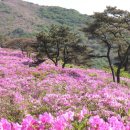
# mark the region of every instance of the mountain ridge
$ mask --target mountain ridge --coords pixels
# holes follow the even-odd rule
[[[90,16],[81,14],[77,11],[73,9],[66,9],[61,7],[51,6],[41,6],[37,4],[33,4],[33,3],[20,0],[1,0],[0,3],[0,19],[1,17],[0,26],[0,31],[1,29],[0,35],[5,35],[16,36],[18,37],[19,36],[36,33],[43,30],[47,30],[45,29],[52,24],[64,24],[73,28],[77,30],[81,27],[83,27],[87,21],[91,19]]]

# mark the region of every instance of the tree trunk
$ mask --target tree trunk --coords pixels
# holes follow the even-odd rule
[[[128,71],[128,55],[125,63],[124,66],[124,71]]]
[[[58,62],[56,62],[54,63],[56,67],[58,66]]]
[[[107,57],[111,71],[112,72],[113,82],[115,82],[115,73],[111,62],[110,55],[111,46],[108,42],[107,45],[108,49],[107,53]]]
[[[48,51],[46,43],[42,42],[44,43],[45,52],[47,56],[55,65],[56,67],[58,65],[54,59],[53,61],[53,59],[50,55]]]
[[[129,45],[126,51],[124,56],[121,60],[120,64],[118,65],[117,74],[117,83],[120,83],[120,71],[123,66],[127,61],[128,56],[130,49],[130,45]],[[118,51],[118,56],[121,57],[120,52],[120,47]]]
[[[63,61],[62,68],[64,68],[68,60],[68,56],[67,47],[65,44],[63,54]]]
[[[56,44],[57,49],[56,56],[56,60],[55,63],[56,61],[55,66],[58,66],[58,60],[60,53],[59,43]]]
[[[121,65],[119,65],[117,71],[117,83],[120,83],[120,74],[121,70],[120,72],[121,68]]]
[[[65,68],[66,63],[65,62],[62,64],[62,68]]]

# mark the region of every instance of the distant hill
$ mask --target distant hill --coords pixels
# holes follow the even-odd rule
[[[40,6],[39,5],[27,2],[20,0],[1,0],[0,3],[0,35],[2,34],[9,35],[13,37],[26,36],[24,37],[32,35],[38,32],[43,30],[47,30],[48,26],[52,24],[63,24],[67,25],[76,30],[80,29],[79,28],[84,26],[86,22],[90,23],[92,19],[90,16],[81,14],[78,11],[70,9],[67,9],[59,7]]]

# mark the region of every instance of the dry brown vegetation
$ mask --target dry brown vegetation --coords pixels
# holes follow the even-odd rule
[[[30,54],[38,51],[36,49],[37,44],[37,40],[36,39],[26,38],[15,38],[8,40],[4,45],[4,47],[14,49],[19,49],[23,52],[21,53],[26,52],[27,52],[27,54],[30,58]]]

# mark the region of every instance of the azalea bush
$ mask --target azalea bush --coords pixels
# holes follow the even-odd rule
[[[130,130],[130,125],[127,125],[122,122],[119,118],[112,116],[110,119],[109,117],[107,122],[103,120],[103,119],[98,116],[96,116],[89,118],[89,120],[85,118],[86,119],[82,119],[86,116],[83,115],[85,114],[82,110],[81,112],[77,118],[77,121],[75,118],[74,113],[70,111],[62,115],[55,117],[54,117],[49,113],[45,113],[41,115],[40,114],[38,119],[36,119],[29,115],[22,121],[21,125],[17,123],[11,123],[9,122],[5,119],[1,119],[0,124],[0,129],[3,130],[87,130],[85,129],[90,130]]]
[[[66,68],[62,69],[62,66],[56,67],[48,60],[36,67],[28,67],[33,61],[25,56],[19,51],[0,48],[0,112],[0,130],[87,130],[130,130],[130,89],[129,85],[130,83],[130,79],[125,77],[121,77],[122,82],[123,83],[119,84],[112,82],[112,78],[111,73],[107,72],[103,70],[92,69],[78,68],[80,67]]]

